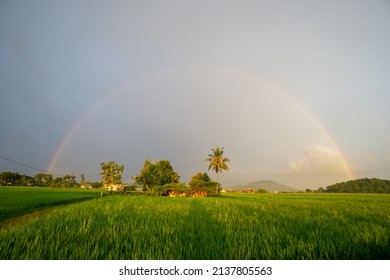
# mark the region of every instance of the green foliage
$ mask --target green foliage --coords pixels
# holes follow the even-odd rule
[[[61,207],[35,220],[9,228],[0,230],[0,259],[63,259],[138,260],[264,260],[271,259],[282,260],[321,259],[332,260],[355,259],[390,259],[390,212],[389,195],[358,194],[345,195],[327,194],[225,194],[218,197],[212,197],[205,199],[168,199],[164,197],[136,196],[109,196],[81,203]]]
[[[209,161],[209,165],[208,170],[212,169],[212,170],[216,172],[219,182],[219,177],[220,173],[224,170],[229,172],[229,168],[226,163],[230,162],[230,160],[229,159],[224,157],[223,155],[224,151],[224,147],[220,148],[221,147],[217,147],[214,149],[210,149],[214,152],[213,153],[208,155],[210,157],[205,160]],[[215,192],[216,190],[216,194],[218,193],[219,187],[220,186],[217,186]]]
[[[142,169],[141,168],[140,174],[132,177],[136,184],[140,185],[146,190],[151,191],[156,187],[178,182],[180,177],[177,171],[176,173],[168,160],[164,160],[156,161],[152,162],[148,160],[146,160]]]
[[[121,184],[121,182],[122,174],[124,170],[124,166],[116,164],[114,161],[111,161],[107,163],[105,162],[101,163],[101,167],[102,171],[99,175],[103,176],[102,177],[102,185],[108,187],[109,187],[116,184]]]
[[[125,187],[125,191],[135,191],[137,187],[137,185],[136,184],[133,184],[129,185]]]
[[[208,154],[209,158],[205,160],[210,161],[208,169],[210,170],[211,169],[217,173],[217,174],[222,172],[224,170],[228,171],[230,169],[229,168],[226,163],[230,161],[228,158],[223,157],[224,149],[224,147],[220,148],[221,147],[216,147],[215,149],[211,149],[213,152],[213,154]]]
[[[172,182],[174,183],[169,183],[161,186],[157,185],[153,186],[152,190],[155,195],[160,196],[170,196],[168,195],[175,196],[181,196],[181,195],[185,196],[189,196],[191,193],[191,191],[188,186],[187,187],[184,183],[176,182]]]
[[[13,172],[1,172],[0,175],[0,186],[22,186],[20,185],[30,186],[35,185],[35,181],[32,177]]]
[[[0,186],[28,186],[51,187],[57,188],[66,187],[79,187],[79,185],[76,181],[76,176],[67,174],[63,177],[59,177],[53,178],[53,175],[44,173],[38,173],[32,177],[12,172],[0,172]]]
[[[101,182],[93,182],[91,183],[92,187],[93,189],[94,187],[94,189],[102,187],[102,186]]]
[[[62,177],[58,177],[53,179],[51,187],[55,188],[59,188],[63,186],[63,179]]]
[[[202,173],[198,172],[192,177],[190,182],[189,185],[191,188],[193,194],[199,194],[206,193],[208,197],[209,196],[211,195],[215,195],[216,191],[215,190],[220,187],[218,183],[211,180],[207,173]]]
[[[47,187],[51,185],[53,180],[53,176],[51,174],[39,173],[34,176],[35,185],[38,186],[43,186]]]
[[[268,193],[268,191],[263,189],[259,189],[255,191],[257,192],[255,193]]]
[[[49,186],[53,188],[71,188],[80,187],[80,186],[76,181],[76,176],[67,174],[62,177],[51,178]]]
[[[70,174],[63,176],[63,184],[64,186],[69,188],[74,187],[79,187],[79,185],[76,181],[76,176],[72,175],[68,175]]]
[[[338,183],[327,187],[326,190],[327,192],[336,193],[390,193],[390,180],[386,180],[374,178],[372,179],[364,178],[362,179],[352,180],[350,181]]]

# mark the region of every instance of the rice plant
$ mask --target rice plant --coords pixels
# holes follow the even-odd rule
[[[36,220],[0,231],[0,259],[131,259],[152,260],[243,259],[390,259],[390,195],[295,194],[228,194],[219,197],[201,198],[181,198],[134,196],[112,196],[60,207]]]
[[[39,210],[46,209],[53,206],[66,204],[98,197],[100,192],[95,190],[69,189],[55,189],[43,187],[0,187],[0,223],[5,220],[6,220]]]

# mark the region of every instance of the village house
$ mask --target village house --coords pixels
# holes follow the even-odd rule
[[[123,183],[125,184],[113,184],[109,185],[107,184],[103,185],[103,189],[109,191],[123,191],[126,189],[124,188],[128,186],[128,184]]]

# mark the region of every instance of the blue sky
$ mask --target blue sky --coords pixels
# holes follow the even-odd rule
[[[139,171],[145,159],[168,159],[186,182],[198,171],[207,172],[205,160],[212,147],[224,146],[226,155],[231,161],[231,171],[220,178],[225,186],[268,178],[300,188],[323,186],[352,178],[371,177],[390,179],[389,85],[390,61],[389,49],[390,5],[388,1],[289,1],[43,1],[1,1],[0,9],[0,155],[59,174],[84,174],[92,180],[98,180],[100,162],[113,160],[125,165],[124,181]],[[0,170],[33,174],[37,171],[0,159]]]

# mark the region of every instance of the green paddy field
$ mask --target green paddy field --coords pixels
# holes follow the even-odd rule
[[[238,260],[259,259],[284,260],[321,259],[330,260],[353,259],[390,259],[390,195],[379,194],[224,194],[218,197],[194,198],[157,197],[138,195],[116,195],[100,197],[100,192],[96,191],[15,187],[0,187],[0,260],[26,259],[30,260],[51,259],[121,260],[126,259],[149,260]]]

